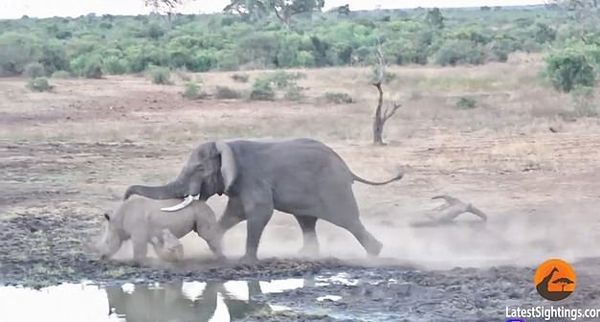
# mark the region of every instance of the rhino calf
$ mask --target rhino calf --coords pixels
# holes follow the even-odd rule
[[[174,262],[183,260],[184,254],[183,245],[179,241],[179,239],[172,234],[167,228],[162,230],[162,240],[155,236],[151,238],[151,242],[154,248],[157,255],[161,260],[166,261]]]
[[[112,215],[105,213],[105,226],[100,240],[96,243],[95,248],[105,260],[117,252],[124,241],[131,239],[133,246],[134,260],[141,263],[147,258],[148,243],[152,244],[157,255],[164,260],[179,260],[183,258],[183,248],[178,239],[193,231],[206,241],[212,252],[219,258],[223,257],[221,249],[221,240],[218,235],[218,228],[215,215],[211,208],[204,201],[194,201],[187,207],[174,212],[165,212],[160,209],[178,203],[182,200],[155,200],[141,197],[124,200]]]

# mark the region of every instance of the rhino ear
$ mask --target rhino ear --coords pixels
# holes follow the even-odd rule
[[[110,217],[108,213],[104,213],[104,216],[107,221],[110,221]]]
[[[223,178],[224,190],[227,193],[230,188],[235,180],[237,176],[237,168],[235,158],[230,146],[226,143],[218,140],[215,144],[216,149],[220,153],[221,157],[221,167],[220,171]]]

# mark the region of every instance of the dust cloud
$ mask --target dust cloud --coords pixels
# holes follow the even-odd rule
[[[595,232],[600,224],[593,211],[600,206],[600,202],[578,205],[555,205],[533,211],[517,210],[509,212],[494,212],[488,209],[489,221],[485,224],[472,214],[461,214],[453,225],[433,227],[411,227],[410,222],[426,219],[425,214],[438,205],[433,203],[412,210],[413,205],[379,208],[364,200],[357,200],[361,207],[361,219],[369,232],[382,242],[384,246],[381,255],[376,259],[368,258],[365,251],[354,237],[346,230],[322,220],[317,223],[317,234],[320,244],[319,258],[335,257],[352,263],[374,265],[408,265],[428,269],[450,269],[456,267],[487,267],[507,265],[526,266],[535,266],[551,257],[559,256],[568,261],[600,255],[600,251],[591,246],[600,242],[600,238]],[[259,257],[296,258],[302,245],[301,229],[291,215],[276,211],[264,232],[259,247]],[[230,259],[242,256],[245,250],[246,224],[242,222],[227,232],[224,238],[224,252]],[[186,259],[195,259],[212,256],[206,242],[191,232],[180,240],[184,246]],[[222,215],[227,201],[227,197],[213,197],[208,202],[218,216]],[[132,254],[130,243],[124,243],[122,249],[115,255],[115,259],[128,259]],[[149,255],[155,256],[150,248]]]

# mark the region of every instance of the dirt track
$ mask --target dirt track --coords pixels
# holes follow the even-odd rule
[[[150,85],[141,78],[113,78],[98,81],[61,81],[55,93],[32,94],[25,91],[23,79],[0,79],[0,244],[0,283],[36,286],[86,279],[109,283],[146,280],[269,278],[344,273],[361,281],[359,285],[332,285],[268,295],[268,300],[294,307],[325,307],[331,319],[369,320],[374,312],[384,312],[380,320],[445,321],[456,318],[462,321],[487,321],[502,318],[505,306],[544,304],[532,284],[533,268],[550,257],[559,256],[573,263],[580,280],[576,293],[562,303],[572,307],[600,307],[597,272],[600,264],[596,258],[600,255],[595,244],[599,241],[597,209],[600,205],[600,174],[597,162],[600,157],[600,128],[595,120],[564,121],[555,119],[513,121],[510,111],[490,108],[476,111],[498,123],[513,122],[499,130],[463,128],[464,111],[452,111],[436,119],[432,107],[415,112],[405,110],[389,124],[388,147],[375,148],[368,145],[369,111],[358,104],[343,106],[273,102],[264,103],[208,100],[193,102],[182,99],[175,87]],[[381,260],[368,261],[353,237],[328,223],[319,224],[318,233],[322,246],[321,260],[281,259],[295,256],[301,240],[299,228],[290,217],[278,213],[269,224],[258,255],[266,259],[255,267],[241,266],[234,262],[216,263],[202,257],[209,254],[206,246],[194,238],[183,239],[190,260],[182,267],[139,267],[115,263],[100,263],[83,250],[82,243],[97,231],[102,212],[117,204],[125,187],[133,183],[161,183],[176,175],[192,147],[206,138],[308,136],[325,141],[345,158],[353,171],[373,179],[389,177],[398,164],[408,172],[404,180],[381,189],[354,185],[364,223],[385,245]],[[484,229],[467,226],[415,229],[407,225],[437,205],[428,198],[444,192],[472,202],[489,214],[490,220]],[[227,254],[232,258],[242,254],[245,224],[241,224],[226,235]],[[314,302],[315,294],[342,295],[341,301]],[[223,209],[224,197],[209,200],[218,215]],[[547,130],[548,124],[560,128],[559,134]],[[331,125],[343,115],[344,125]]]

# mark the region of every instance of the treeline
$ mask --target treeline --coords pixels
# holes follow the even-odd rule
[[[430,9],[398,10],[310,12],[294,16],[293,24],[285,24],[273,17],[255,19],[233,14],[191,15],[173,15],[167,20],[165,15],[116,16],[91,14],[75,18],[62,18],[36,19],[25,17],[18,20],[0,20],[0,76],[20,75],[32,69],[35,74],[99,77],[105,74],[139,73],[153,66],[158,66],[195,71],[337,66],[362,66],[372,64],[375,58],[374,51],[380,43],[388,64],[436,64],[440,65],[481,64],[491,61],[506,61],[509,54],[516,51],[539,52],[549,45],[564,44],[578,35],[578,27],[558,8],[541,7],[513,9],[449,10]]]

